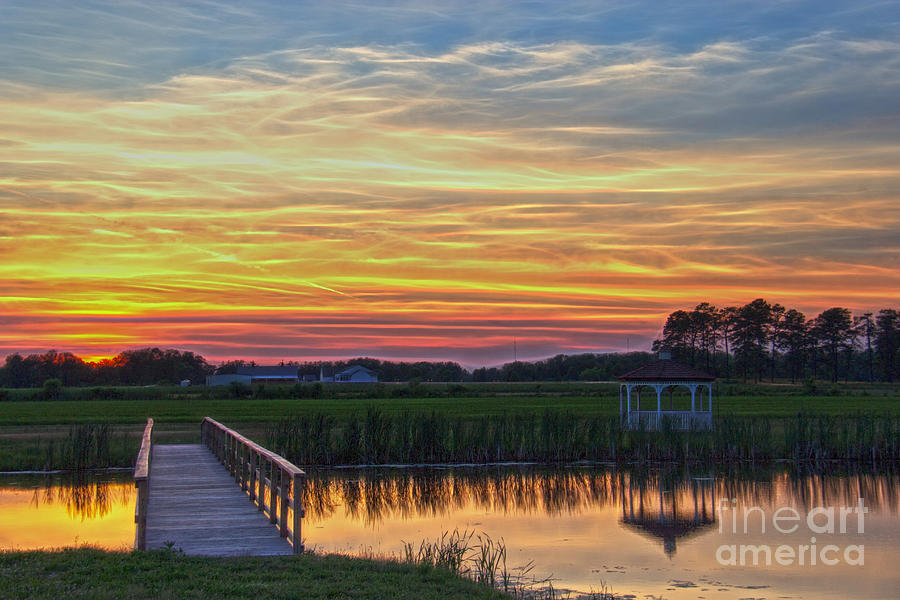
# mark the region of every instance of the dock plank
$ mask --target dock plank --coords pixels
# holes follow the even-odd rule
[[[203,445],[156,445],[152,446],[146,537],[148,549],[161,549],[170,546],[187,554],[213,556],[268,555],[288,555],[294,553],[288,542],[250,500],[247,494],[235,483],[234,479]]]

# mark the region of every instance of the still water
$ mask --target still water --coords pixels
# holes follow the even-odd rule
[[[558,469],[502,468],[315,471],[310,474],[304,535],[307,546],[331,553],[402,555],[403,543],[437,538],[445,531],[472,530],[506,541],[509,568],[533,562],[532,576],[553,578],[554,588],[587,592],[608,589],[621,595],[670,598],[897,598],[900,592],[900,526],[898,480],[895,474],[792,475],[784,470],[715,476],[711,473],[622,472],[593,467]],[[862,497],[862,517],[856,512]]]
[[[509,570],[531,563],[536,578],[552,577],[554,588],[587,592],[605,589],[637,598],[662,597],[671,600],[689,598],[896,598],[900,583],[900,481],[895,473],[794,474],[786,470],[740,473],[620,471],[593,466],[558,469],[519,467],[368,469],[310,469],[305,496],[304,538],[308,549],[357,555],[402,556],[405,541],[415,545],[454,530],[476,532],[506,542]],[[131,548],[133,540],[134,489],[127,472],[76,481],[59,477],[0,477],[0,549],[26,549],[91,544],[113,549]]]
[[[134,524],[135,490],[130,471],[122,472],[95,472],[83,474],[76,478],[69,475],[0,475],[0,550],[27,550],[90,545],[117,550],[133,548]]]

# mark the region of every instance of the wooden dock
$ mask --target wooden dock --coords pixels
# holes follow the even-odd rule
[[[147,441],[146,465],[139,464],[134,474],[139,498],[136,504],[136,549],[179,549],[188,555],[225,556],[242,556],[288,555],[303,551],[300,539],[300,522],[303,512],[298,503],[304,475],[301,471],[280,457],[262,448],[208,418],[203,425],[204,444],[176,445],[151,445],[152,420],[144,437]]]

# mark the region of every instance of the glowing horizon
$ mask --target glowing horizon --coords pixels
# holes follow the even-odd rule
[[[510,361],[514,338],[521,360],[577,352],[647,349],[669,312],[705,301],[727,306],[762,297],[814,315],[836,304],[860,312],[895,307],[900,293],[900,160],[897,8],[874,3],[764,5],[746,3],[725,11],[700,2],[664,8],[643,3],[560,2],[553,9],[516,3],[396,3],[374,8],[334,2],[302,5],[161,2],[149,7],[100,1],[83,6],[14,3],[0,37],[0,355],[60,350],[94,358],[149,345],[189,349],[215,361],[233,358],[281,360],[354,357],[455,360],[469,367]]]

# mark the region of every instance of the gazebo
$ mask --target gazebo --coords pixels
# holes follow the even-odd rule
[[[620,414],[623,425],[631,429],[659,430],[664,420],[668,420],[675,430],[712,429],[712,384],[716,377],[671,360],[668,354],[662,353],[659,359],[616,378],[620,381]],[[683,386],[689,390],[691,399],[690,410],[663,409],[662,402],[663,390]],[[641,391],[645,388],[650,388],[656,391],[655,410],[646,410],[641,404]]]

